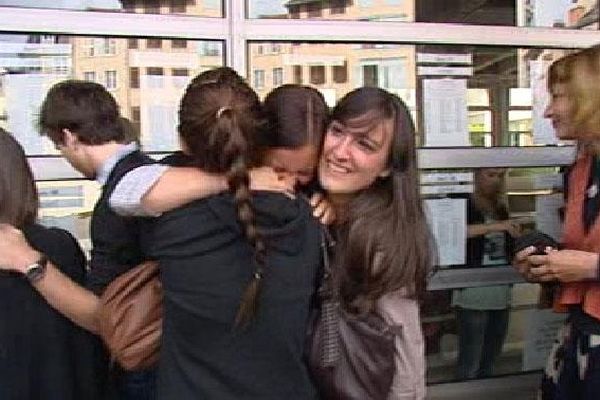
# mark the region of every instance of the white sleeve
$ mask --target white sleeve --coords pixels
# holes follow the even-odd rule
[[[122,177],[116,186],[110,197],[109,202],[111,208],[118,214],[125,216],[157,216],[161,214],[152,214],[145,211],[142,206],[142,198],[159,179],[170,166],[158,164],[151,164],[142,166],[132,170]]]

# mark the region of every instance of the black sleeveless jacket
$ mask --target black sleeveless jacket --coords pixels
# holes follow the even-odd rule
[[[134,151],[123,158],[116,164],[102,190],[101,196],[97,202],[93,212],[90,229],[91,233],[92,248],[90,266],[90,271],[87,282],[88,288],[97,294],[101,294],[107,285],[118,276],[144,260],[140,248],[140,233],[144,220],[140,218],[124,217],[117,214],[110,208],[109,201],[111,195],[120,179],[128,172],[136,167],[154,162],[151,158],[139,151]]]

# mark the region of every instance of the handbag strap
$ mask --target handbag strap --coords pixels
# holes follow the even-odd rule
[[[321,240],[320,244],[321,250],[323,269],[323,274],[319,288],[319,295],[323,298],[337,298],[339,294],[335,284],[334,285],[333,272],[331,266],[330,255],[331,249],[335,246],[335,242],[327,228],[323,226],[320,232]]]
[[[320,360],[321,366],[326,367],[332,366],[336,364],[340,357],[339,340],[339,330],[340,304],[338,296],[338,292],[332,276],[332,271],[330,263],[330,250],[335,244],[326,227],[321,228],[321,243],[322,259],[324,272],[319,290],[319,297],[321,301],[320,320],[321,321],[322,335],[320,343]]]

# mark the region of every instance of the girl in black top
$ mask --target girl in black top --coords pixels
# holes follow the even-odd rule
[[[280,194],[268,193],[249,194],[248,170],[252,163],[250,156],[256,149],[256,135],[262,121],[260,105],[256,94],[244,83],[209,79],[199,84],[191,84],[182,99],[179,112],[179,132],[185,153],[190,157],[190,164],[210,173],[226,174],[230,189],[228,193],[203,199],[161,215],[146,239],[148,253],[159,260],[165,293],[163,339],[159,372],[159,397],[163,399],[313,399],[316,395],[302,358],[305,327],[320,258],[318,223],[312,219],[309,205],[299,198],[294,200]]]
[[[98,399],[97,379],[94,369],[93,354],[95,342],[93,337],[78,327],[50,306],[28,281],[19,273],[0,271],[0,337],[0,398],[4,400],[49,400]],[[55,228],[48,229],[36,223],[38,204],[38,196],[23,149],[11,135],[0,129],[0,216],[1,230],[14,229],[9,224],[21,230],[32,247],[43,253],[69,277],[79,284],[83,283],[85,259],[83,253],[74,238],[66,231]]]

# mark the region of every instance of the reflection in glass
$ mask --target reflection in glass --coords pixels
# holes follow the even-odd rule
[[[467,92],[467,101],[469,106],[476,107],[489,107],[489,94],[487,89],[481,88],[470,88]]]
[[[508,112],[509,123],[510,145],[513,146],[529,146],[533,145],[532,128],[532,114],[531,110],[512,110]]]
[[[95,181],[83,180],[76,181],[42,182],[36,182],[40,198],[40,222],[46,226],[54,226],[59,227],[68,231],[75,236],[84,250],[89,251],[91,244],[89,230],[90,217],[95,203],[100,193],[100,186]]]
[[[468,112],[468,121],[470,140],[471,146],[488,147],[493,146],[492,139],[492,131],[491,120],[492,114],[490,110],[474,110]]]
[[[501,351],[508,326],[508,320],[511,295],[511,288],[508,284],[488,287],[476,287],[453,290],[452,304],[455,308],[458,330],[458,358],[456,372],[456,379],[482,378],[492,376],[495,362]],[[518,220],[510,220],[505,188],[506,169],[497,168],[485,168],[474,171],[474,191],[467,199],[467,268],[508,264],[514,239],[521,235],[522,227]]]
[[[117,100],[123,116],[129,119],[140,132],[142,144],[147,151],[170,151],[178,148],[177,136],[175,131],[177,105],[187,82],[197,74],[207,69],[223,65],[222,42],[192,41],[186,40],[95,37],[78,37],[58,35],[5,35],[0,37],[0,126],[14,133],[29,155],[57,153],[50,142],[40,137],[36,125],[38,109],[49,87],[62,80],[75,78],[96,82],[105,86]]]
[[[535,284],[497,285],[491,287],[466,277],[471,287],[459,289],[429,292],[423,308],[423,328],[427,345],[428,379],[429,383],[457,379],[474,378],[542,368],[552,342],[545,337],[540,325],[557,319],[547,311],[537,309],[539,287]],[[467,195],[447,195],[453,198],[468,198],[468,239],[466,265],[451,268],[481,268],[485,271],[492,272],[488,268],[503,268],[508,262],[511,238],[534,228],[555,235],[560,235],[560,218],[562,175],[557,168],[521,168],[515,169],[486,168],[473,170],[474,191]]]
[[[492,1],[469,1],[445,0],[442,8],[438,0],[324,0],[246,0],[250,18],[330,19],[363,20],[452,23],[486,25],[537,27],[549,27],[575,29],[598,29],[598,0],[560,0],[546,1],[524,0]]]
[[[281,84],[291,83],[315,86],[323,95],[330,106],[352,89],[362,86],[380,87],[398,95],[407,103],[416,121],[419,143],[423,146],[529,146],[546,143],[554,138],[552,127],[543,116],[546,101],[545,71],[550,61],[563,55],[569,50],[461,45],[410,45],[367,43],[343,44],[336,43],[266,42],[252,42],[249,47],[249,66],[248,75],[254,88],[262,97]],[[440,93],[436,87],[456,88],[451,97]],[[439,120],[426,119],[427,115],[437,116]],[[449,79],[457,85],[442,84]],[[434,128],[438,130],[429,135]]]
[[[32,8],[42,8],[93,11],[112,12],[144,13],[149,14],[180,14],[207,17],[222,17],[222,0],[65,0],[61,1],[51,0],[0,0],[0,6],[10,6]]]
[[[375,86],[384,88],[400,96],[413,111],[416,107],[415,89],[414,46],[382,44],[329,44],[283,43],[274,44],[261,42],[250,44],[250,65],[249,75],[254,88],[262,97],[281,83],[309,84],[315,87],[324,95],[329,106],[333,106],[337,100],[356,87],[365,86]]]

